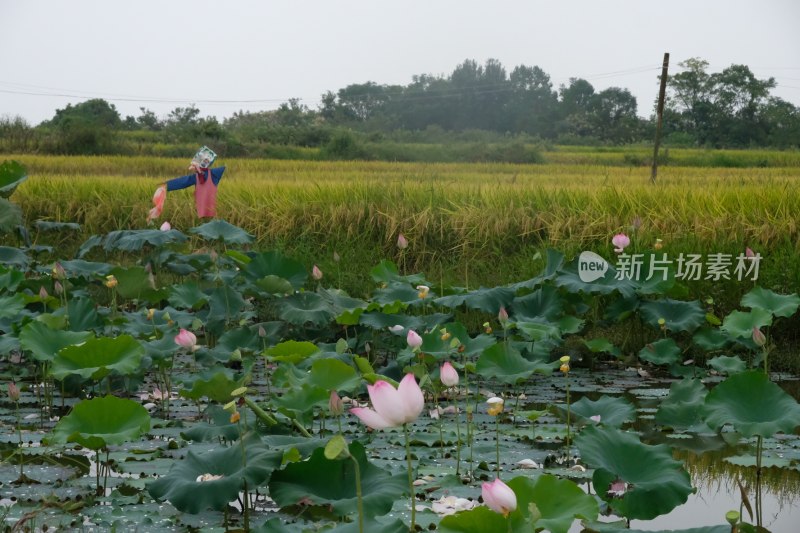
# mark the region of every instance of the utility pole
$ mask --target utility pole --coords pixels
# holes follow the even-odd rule
[[[651,172],[651,183],[655,184],[657,173],[658,156],[663,118],[666,85],[667,81],[669,61],[669,53],[664,53],[657,108],[657,119],[652,167]]]

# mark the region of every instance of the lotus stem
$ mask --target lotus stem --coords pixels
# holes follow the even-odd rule
[[[360,467],[356,458],[351,455],[349,457],[353,460],[355,472],[355,476],[357,499],[357,503],[359,526],[359,533],[364,533],[363,516],[364,515],[363,508],[363,502],[362,489],[360,475]]]
[[[403,425],[405,438],[406,454],[407,461],[408,479],[410,495],[411,511],[411,522],[410,531],[414,532],[416,529],[416,520],[415,495],[413,481],[412,466],[410,446],[410,441],[408,427],[407,423]]]

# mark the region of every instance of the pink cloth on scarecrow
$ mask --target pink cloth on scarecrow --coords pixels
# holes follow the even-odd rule
[[[162,185],[157,188],[153,196],[153,202],[154,206],[149,212],[147,219],[148,223],[160,217],[163,210],[165,200],[167,191],[165,186]]]

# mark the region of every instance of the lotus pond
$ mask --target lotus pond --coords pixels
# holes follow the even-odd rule
[[[787,532],[796,530],[800,456],[798,380],[770,369],[774,327],[796,315],[800,298],[753,285],[736,311],[718,317],[711,302],[680,298],[673,272],[662,281],[640,282],[611,275],[590,283],[580,280],[577,261],[550,249],[540,275],[489,289],[445,286],[403,269],[403,261],[382,261],[369,272],[374,283],[369,298],[355,298],[338,289],[335,276],[272,251],[252,250],[252,235],[218,219],[188,230],[124,230],[90,237],[71,260],[44,243],[22,248],[0,247],[0,378],[4,382],[0,413],[0,508],[6,530],[273,531],[386,531],[431,530],[453,532],[666,530]],[[74,224],[38,223],[43,234],[75,231]],[[613,325],[624,337],[602,336]]]

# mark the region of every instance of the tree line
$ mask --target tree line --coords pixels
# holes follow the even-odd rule
[[[653,141],[654,117],[639,117],[637,100],[626,88],[612,87],[598,91],[586,79],[574,78],[555,89],[549,75],[539,67],[520,65],[509,72],[498,60],[491,59],[482,65],[467,59],[446,76],[418,75],[407,85],[382,85],[371,81],[324,93],[316,110],[293,98],[271,111],[249,112],[241,111],[220,121],[215,117],[203,117],[197,106],[177,107],[164,118],[143,107],[138,116],[121,116],[114,105],[102,99],[93,99],[57,110],[53,118],[33,127],[20,117],[0,118],[0,149],[5,151],[80,154],[126,153],[151,153],[158,148],[160,155],[183,155],[183,144],[207,143],[222,147],[226,155],[303,156],[302,148],[317,148],[323,158],[370,158],[363,148],[364,143],[440,143],[477,142],[521,146],[540,143],[595,145],[619,145]],[[696,57],[679,63],[680,71],[669,78],[663,131],[666,145],[718,148],[770,147],[777,148],[800,148],[800,108],[769,93],[777,86],[774,78],[758,79],[746,65],[733,65],[719,72],[709,72],[709,63]],[[510,159],[530,160],[529,154],[512,149]]]

